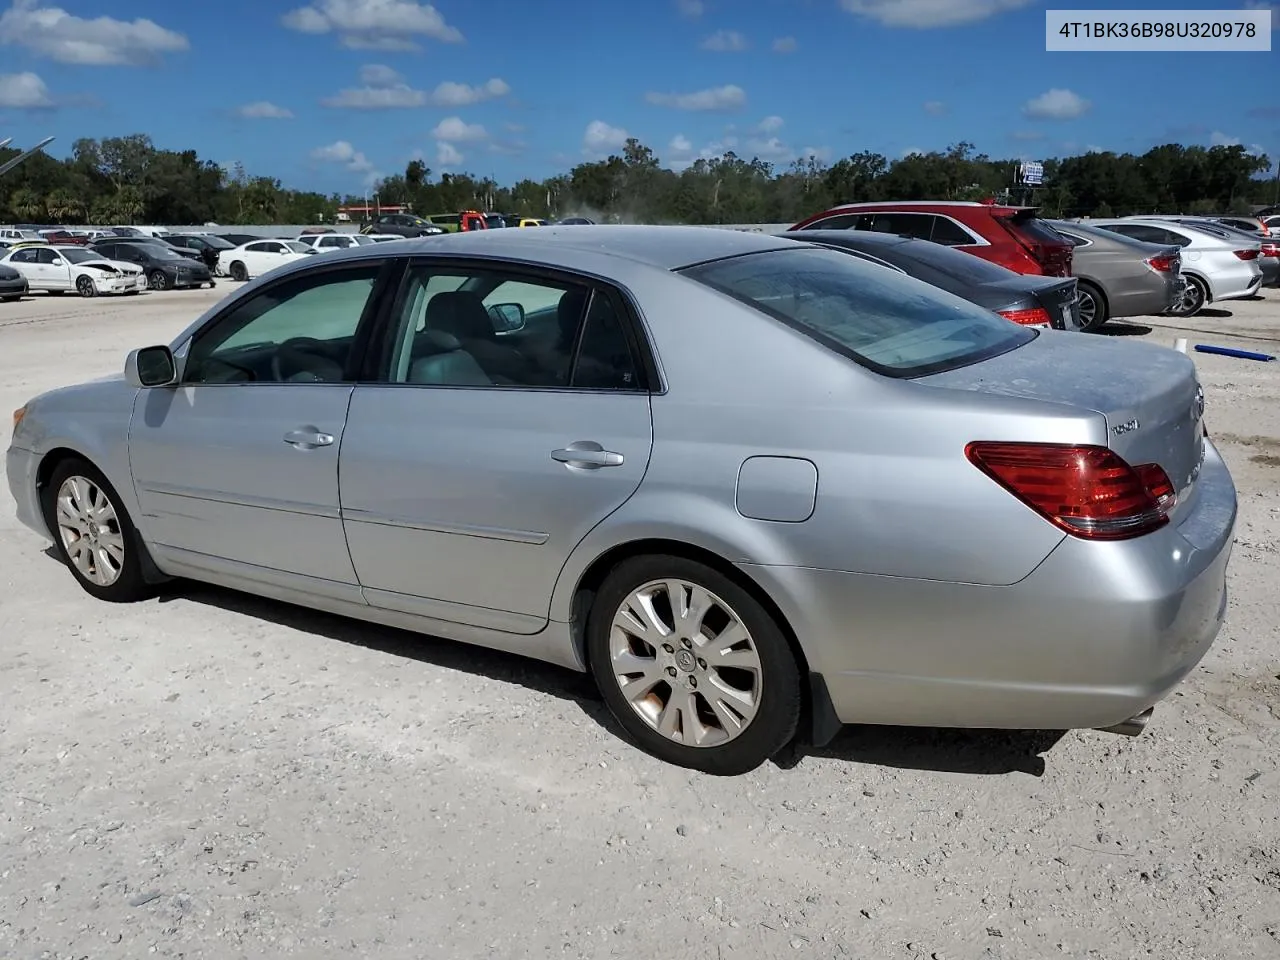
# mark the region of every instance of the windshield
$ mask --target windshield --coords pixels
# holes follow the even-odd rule
[[[63,257],[72,263],[80,263],[88,261],[107,259],[102,252],[95,252],[79,248],[58,248]]]
[[[927,241],[912,241],[894,247],[886,251],[886,259],[892,260],[892,254],[900,253],[902,259],[919,263],[942,275],[965,284],[980,284],[1004,281],[1016,276],[1014,272],[977,256]]]
[[[829,249],[800,248],[749,254],[687,268],[680,272],[801,331],[823,345],[879,373],[896,377],[921,376],[963,366],[1006,352],[1027,343],[1038,334],[928,284]]]
[[[182,260],[189,259],[181,254],[174,248],[162,242],[158,242],[141,244],[145,249],[146,253],[156,259],[163,260]]]
[[[218,236],[192,236],[192,241],[199,245],[218,250],[229,249],[233,249],[234,245],[219,237]]]

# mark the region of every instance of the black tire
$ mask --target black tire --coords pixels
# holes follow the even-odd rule
[[[1188,318],[1199,312],[1208,301],[1208,289],[1204,282],[1197,277],[1189,275],[1186,276],[1187,286],[1185,293],[1174,306],[1165,311],[1167,315],[1182,318]]]
[[[156,269],[151,271],[148,275],[148,285],[151,290],[156,291],[163,291],[169,288],[169,282],[167,276],[160,270]]]
[[[1090,332],[1098,330],[1110,319],[1109,306],[1105,296],[1100,289],[1090,282],[1080,280],[1077,287],[1080,301],[1081,330]],[[1091,303],[1093,315],[1091,321],[1085,322],[1086,303]]]
[[[591,670],[607,706],[619,724],[642,749],[665,762],[711,774],[731,776],[749,772],[777,754],[796,734],[801,714],[801,679],[797,663],[781,627],[758,600],[727,576],[700,562],[669,555],[646,555],[626,560],[609,573],[594,599],[587,621],[587,648]],[[631,592],[653,582],[678,580],[706,591],[732,611],[746,630],[759,662],[759,693],[756,714],[734,735],[714,746],[685,745],[658,731],[625,696],[612,667],[613,619]],[[725,730],[711,713],[705,690],[714,689],[705,679],[693,713]],[[638,702],[655,711],[658,693],[651,693]],[[647,688],[653,692],[663,687],[669,694],[676,688],[664,679]],[[695,669],[691,663],[689,675],[674,673],[674,665],[665,672],[686,682]],[[705,661],[695,656],[696,663],[705,670]],[[655,657],[653,670],[662,669]]]
[[[244,263],[240,261],[236,261],[231,264],[230,271],[231,278],[239,282],[243,282],[248,280],[248,272]]]
[[[0,297],[0,301],[7,302],[17,302],[21,299],[20,296],[6,296],[4,297]]]
[[[155,595],[155,589],[143,576],[143,555],[145,548],[118,494],[98,469],[86,461],[70,457],[56,466],[41,493],[41,501],[45,521],[54,540],[55,549],[76,580],[85,591],[99,600],[120,603],[135,602]],[[123,556],[117,576],[110,583],[98,583],[89,578],[73,560],[58,522],[57,500],[64,483],[75,477],[83,478],[99,490],[110,505],[115,518],[114,523],[108,525],[108,531],[118,533],[123,545]]]
[[[76,280],[76,290],[81,297],[90,298],[97,296],[97,290],[91,278],[83,275]]]

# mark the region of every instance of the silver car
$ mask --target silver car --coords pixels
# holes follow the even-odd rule
[[[141,600],[167,578],[192,578],[393,626],[528,655],[593,675],[620,726],[646,750],[673,763],[725,775],[750,770],[798,736],[823,744],[845,723],[1140,731],[1150,711],[1206,654],[1222,623],[1236,506],[1234,482],[1203,427],[1203,397],[1191,359],[1164,347],[1022,327],[925,283],[829,249],[768,236],[705,228],[584,225],[398,241],[302,259],[249,284],[208,311],[168,345],[134,350],[119,377],[51,391],[18,410],[6,470],[21,522],[53,541],[81,587],[104,601]]]
[[[1149,244],[1082,223],[1052,220],[1049,225],[1075,243],[1071,270],[1078,282],[1081,322],[1086,330],[1098,330],[1110,319],[1160,314],[1174,304],[1182,289],[1184,281],[1181,275],[1181,250],[1178,246]]]

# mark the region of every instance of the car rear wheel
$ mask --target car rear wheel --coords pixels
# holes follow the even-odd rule
[[[1203,281],[1193,276],[1187,276],[1185,285],[1172,306],[1166,310],[1166,314],[1182,318],[1190,317],[1199,312],[1204,306],[1208,298],[1207,288]]]
[[[91,278],[83,275],[76,279],[76,289],[80,296],[87,298],[93,297],[97,295],[97,290]]]
[[[236,261],[231,264],[230,271],[231,278],[239,282],[245,282],[248,278],[248,272],[244,263],[240,261]]]
[[[1085,331],[1095,331],[1104,325],[1109,319],[1109,309],[1105,297],[1097,287],[1085,281],[1078,281],[1079,310],[1081,329]]]
[[[779,752],[795,736],[801,712],[800,673],[785,636],[769,612],[747,590],[708,565],[679,556],[651,555],[626,560],[610,573],[596,595],[588,618],[587,639],[591,669],[605,701],[616,720],[645,751],[666,762],[716,775],[736,775],[752,770]]]
[[[84,590],[96,598],[110,602],[131,602],[149,597],[154,592],[143,576],[140,539],[118,495],[99,470],[81,459],[68,459],[57,465],[42,492],[42,505],[47,526],[54,539],[56,549]]]
[[[162,271],[158,270],[153,270],[148,275],[148,285],[151,290],[162,291],[168,288],[169,284],[168,279]]]

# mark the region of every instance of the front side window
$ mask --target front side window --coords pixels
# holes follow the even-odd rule
[[[57,251],[49,249],[40,249],[38,252],[38,262],[47,265],[61,265],[63,262]]]
[[[411,266],[393,313],[397,318],[388,378],[391,382],[432,386],[510,387],[606,390],[635,390],[643,387],[625,324],[613,294],[602,288],[557,280],[513,276],[500,269],[468,272],[422,264]]]
[[[959,297],[908,276],[896,274],[828,249],[802,248],[744,255],[687,268],[682,273],[803,333],[824,346],[881,374],[897,377],[921,376],[971,364],[1022,346],[1037,335]]]
[[[351,355],[352,344],[382,265],[374,262],[347,269],[317,272],[290,278],[242,302],[197,334],[190,348],[183,379],[186,384],[224,383],[344,382]]]

